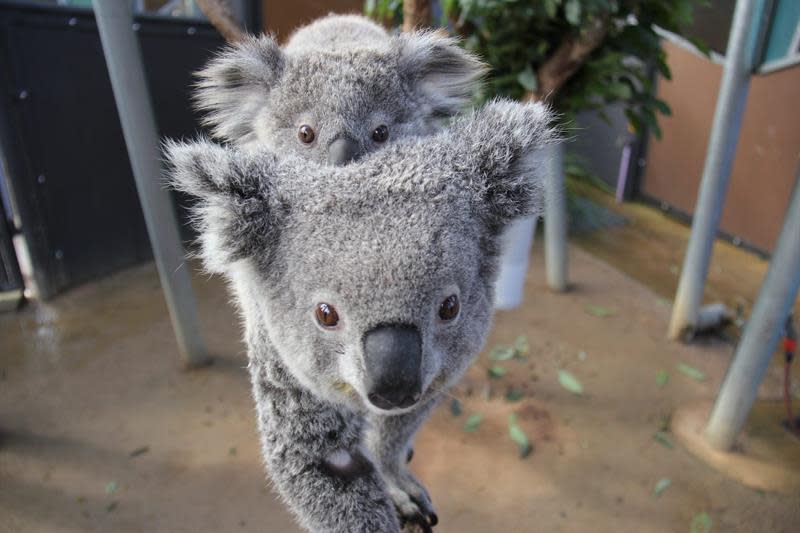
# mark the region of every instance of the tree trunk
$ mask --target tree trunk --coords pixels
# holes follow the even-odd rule
[[[602,44],[607,32],[606,20],[599,18],[579,36],[567,36],[562,42],[554,54],[540,66],[537,72],[538,89],[527,94],[527,99],[549,101],[558,90],[576,73],[592,53]]]
[[[412,31],[415,29],[429,27],[431,22],[431,9],[429,0],[404,0],[403,5],[403,31]]]
[[[224,0],[196,0],[197,4],[206,16],[210,22],[228,42],[235,43],[243,40],[247,34],[233,17],[229,4]]]

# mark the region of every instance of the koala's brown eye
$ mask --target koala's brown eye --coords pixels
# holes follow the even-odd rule
[[[313,129],[308,125],[302,125],[299,129],[298,133],[298,137],[301,142],[305,144],[309,144],[313,142],[315,138],[315,133]]]
[[[319,303],[316,307],[315,312],[316,318],[319,324],[324,327],[329,328],[335,327],[339,321],[339,317],[335,309],[330,305],[326,303]]]
[[[442,320],[447,321],[454,319],[458,316],[460,309],[460,305],[458,296],[454,294],[446,298],[441,304],[439,310],[439,316]]]
[[[389,134],[388,127],[385,125],[381,125],[374,129],[372,133],[372,137],[373,141],[377,143],[381,143],[385,142],[388,138]]]

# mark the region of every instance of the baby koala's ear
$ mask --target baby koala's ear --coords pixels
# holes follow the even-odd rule
[[[542,146],[559,141],[559,135],[553,125],[554,115],[548,107],[541,103],[521,103],[505,100],[494,100],[470,115],[457,119],[447,133],[442,134],[449,144],[450,158],[460,177],[469,179],[478,192],[475,196],[476,210],[492,228],[500,228],[517,218],[539,214],[543,211],[544,183]]]
[[[473,54],[460,47],[457,40],[435,30],[422,30],[408,33],[402,33],[394,37],[394,44],[399,52],[398,65],[401,74],[407,81],[422,105],[426,106],[429,115],[440,118],[450,117],[461,111],[471,100],[487,72],[487,66]]]
[[[275,39],[266,34],[259,37],[248,36],[243,40],[227,47],[215,57],[201,70],[194,74],[198,78],[193,96],[196,108],[205,114],[203,120],[204,125],[211,127],[214,136],[227,141],[236,142],[246,138],[252,134],[254,119],[259,109],[265,105],[268,92],[277,84],[283,73],[285,65],[285,56]]]
[[[197,231],[201,257],[207,270],[218,273],[224,273],[233,262],[249,257],[257,257],[260,261],[268,260],[280,232],[279,216],[282,210],[275,196],[273,184],[276,165],[274,156],[254,156],[241,151],[202,140],[189,143],[167,141],[163,149],[168,166],[168,179],[171,186],[193,197],[196,201],[192,206],[192,223]]]

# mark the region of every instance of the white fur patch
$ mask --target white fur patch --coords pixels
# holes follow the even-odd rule
[[[353,457],[349,452],[343,449],[340,449],[327,456],[326,461],[333,468],[344,471],[349,470],[353,465]]]

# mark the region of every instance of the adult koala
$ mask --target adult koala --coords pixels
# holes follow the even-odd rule
[[[243,316],[263,454],[274,485],[304,528],[316,532],[396,533],[406,521],[426,531],[438,521],[423,488],[401,467],[411,437],[442,393],[461,376],[481,347],[489,327],[501,232],[513,220],[539,211],[541,181],[534,169],[533,150],[554,138],[547,109],[541,105],[495,101],[430,137],[404,139],[347,167],[320,165],[296,157],[278,158],[273,152],[224,147],[205,141],[166,145],[174,186],[198,199],[193,208],[200,237],[200,254],[208,270],[227,276]]]
[[[389,35],[383,28],[363,17],[352,15],[330,15],[297,30],[283,49],[270,36],[250,37],[224,51],[199,72],[195,99],[215,137],[239,145],[268,147],[281,154],[295,154],[320,163],[344,164],[384,146],[393,139],[434,132],[442,120],[460,111],[470,100],[486,70],[482,62],[458,46],[455,40],[431,31]]]

